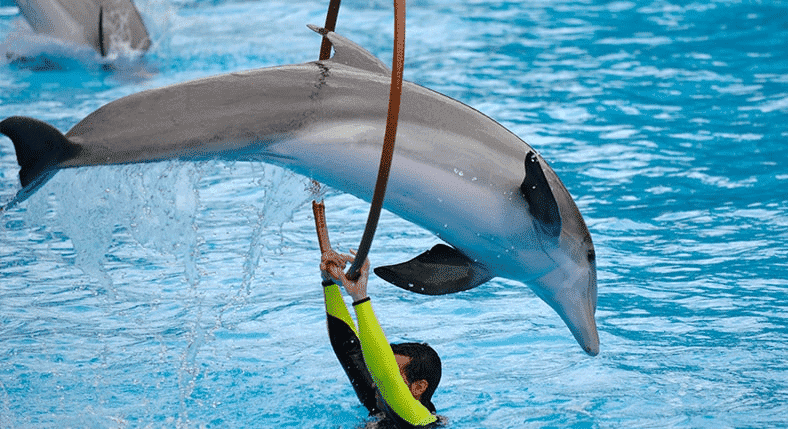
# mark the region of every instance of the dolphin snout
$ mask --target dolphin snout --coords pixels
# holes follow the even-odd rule
[[[589,276],[587,290],[583,304],[585,308],[582,317],[586,320],[582,324],[582,332],[580,337],[584,340],[577,339],[586,352],[588,354],[595,357],[599,352],[600,345],[598,332],[595,320],[595,313],[597,305],[597,290],[595,270],[594,268],[593,276]]]
[[[595,356],[599,354],[600,346],[599,337],[593,313],[587,312],[581,310],[572,314],[568,314],[564,320],[578,343],[582,347],[585,352],[591,356]]]
[[[582,349],[591,356],[595,356],[599,353],[600,343],[595,318],[597,299],[595,270],[591,269],[577,272],[574,277],[566,276],[564,270],[558,269],[540,279],[540,288],[539,292],[543,293],[542,297],[561,317]]]
[[[594,319],[592,315],[590,323],[592,329],[583,336],[585,340],[577,339],[584,351],[591,356],[597,356],[600,350],[599,336]]]

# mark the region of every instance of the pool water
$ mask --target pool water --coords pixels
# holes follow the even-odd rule
[[[558,316],[522,284],[497,279],[468,292],[436,298],[410,294],[373,277],[369,283],[376,310],[390,341],[428,341],[443,358],[443,379],[433,400],[451,428],[779,428],[788,424],[788,47],[788,6],[780,2],[690,1],[467,1],[423,0],[409,2],[405,78],[464,102],[502,123],[542,153],[574,196],[595,241],[598,262],[600,355],[587,357]],[[325,196],[332,243],[342,250],[358,245],[369,204],[329,188],[313,193],[308,179],[262,163],[172,163],[63,170],[26,202],[0,215],[0,428],[238,428],[242,427],[357,428],[365,416],[328,344],[318,270],[319,256],[309,201]],[[104,103],[138,91],[220,73],[316,60],[320,40],[305,24],[324,22],[326,1],[136,1],[154,42],[142,60],[126,55],[102,61],[94,52],[33,36],[11,0],[0,0],[0,48],[15,55],[0,57],[0,118],[26,114],[66,130]],[[344,0],[337,30],[390,63],[393,13],[391,1]],[[373,265],[405,261],[439,242],[431,233],[384,212],[370,256]],[[10,140],[0,137],[0,203],[10,201],[19,188],[17,163]]]

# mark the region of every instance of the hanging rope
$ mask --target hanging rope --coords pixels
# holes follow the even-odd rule
[[[359,277],[361,268],[368,255],[381,212],[393,156],[400,106],[402,88],[404,64],[406,0],[394,0],[394,43],[389,101],[386,126],[382,151],[377,180],[365,229],[354,261],[347,273],[348,279],[355,280]],[[325,221],[324,207],[322,203],[313,202],[313,209],[321,252],[330,249]],[[334,31],[339,9],[340,0],[331,0],[327,14],[325,29]],[[331,43],[324,37],[321,47],[320,60],[329,59]]]

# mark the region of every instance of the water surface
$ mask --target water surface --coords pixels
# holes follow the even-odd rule
[[[436,298],[413,295],[372,278],[369,286],[388,339],[429,341],[444,359],[444,377],[434,401],[452,428],[605,427],[783,428],[788,405],[788,191],[788,120],[788,8],[780,2],[421,1],[409,1],[405,78],[467,103],[502,123],[544,154],[575,198],[595,240],[598,261],[600,356],[585,356],[557,315],[520,283],[496,280],[465,293]],[[0,428],[95,427],[306,427],[355,428],[363,422],[363,413],[327,342],[317,266],[319,258],[308,201],[313,198],[307,179],[261,163],[170,163],[63,171],[29,200],[0,218]],[[137,1],[155,43],[142,62],[119,57],[111,68],[88,52],[30,36],[13,2],[1,0],[0,45],[7,51],[29,53],[33,63],[0,62],[0,117],[20,114],[37,117],[65,130],[108,101],[142,90],[225,72],[315,60],[320,40],[304,25],[323,22],[326,5],[321,1]],[[387,0],[344,1],[338,30],[389,63],[393,7]],[[430,233],[385,213],[371,253],[372,265],[405,261],[440,241]],[[324,188],[333,243],[342,250],[358,245],[368,204]],[[0,138],[0,201],[9,201],[19,188],[16,161],[10,140]]]

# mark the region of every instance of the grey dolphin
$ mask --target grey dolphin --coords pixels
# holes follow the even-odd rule
[[[275,163],[369,201],[374,187],[387,113],[389,70],[376,57],[338,34],[327,33],[337,52],[330,60],[260,69],[206,78],[142,92],[116,100],[94,111],[64,135],[50,125],[30,118],[12,117],[0,122],[0,131],[10,137],[15,145],[23,188],[9,205],[22,201],[62,168],[181,159],[190,160],[209,159],[256,160]],[[397,139],[385,206],[388,210],[435,233],[450,246],[440,244],[409,262],[376,269],[377,275],[401,287],[424,294],[445,294],[473,288],[497,276],[524,282],[560,315],[582,348],[593,356],[600,351],[595,316],[597,297],[595,253],[590,234],[570,194],[544,159],[522,140],[493,120],[456,100],[412,83],[404,82]]]
[[[36,33],[46,34],[72,43],[88,45],[104,56],[113,48],[126,44],[133,50],[144,51],[150,47],[151,42],[146,28],[138,11],[131,0],[14,0],[23,15]]]

